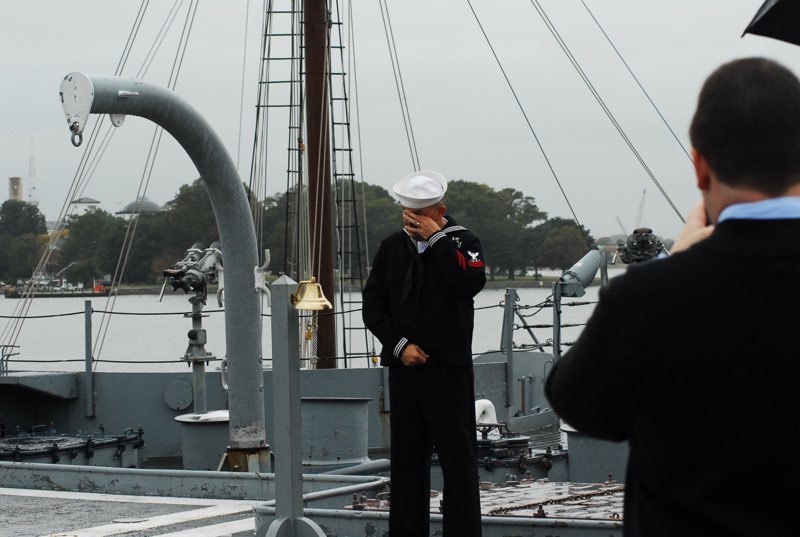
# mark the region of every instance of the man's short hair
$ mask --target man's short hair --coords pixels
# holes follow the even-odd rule
[[[693,147],[704,156],[720,181],[731,186],[749,187],[773,196],[781,195],[791,186],[800,182],[800,80],[789,70],[775,61],[763,58],[745,58],[723,64],[708,77],[700,92],[696,111],[690,127],[690,137]]]

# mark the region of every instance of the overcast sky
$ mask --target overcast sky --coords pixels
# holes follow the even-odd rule
[[[390,13],[422,168],[436,169],[450,178],[482,181],[496,188],[512,187],[532,196],[550,216],[570,216],[569,209],[479,29],[466,0],[389,0]],[[471,0],[579,219],[597,236],[619,233],[618,217],[629,231],[636,224],[649,226],[662,236],[674,236],[681,222],[608,120],[551,36],[529,0]],[[66,73],[113,74],[141,1],[0,1],[0,77],[0,202],[7,198],[6,177],[22,175],[26,191],[50,220],[58,216],[83,151],[72,147],[58,97],[59,83]],[[684,144],[696,96],[705,77],[718,65],[733,58],[756,55],[772,57],[800,73],[800,48],[758,36],[739,37],[763,0],[584,0]],[[202,0],[199,8],[176,91],[194,105],[217,130],[247,181],[258,70],[262,1],[250,0],[245,50],[247,0]],[[685,214],[697,199],[689,159],[656,114],[579,0],[540,0],[545,10],[596,88],[677,207]],[[364,180],[387,187],[413,169],[403,131],[378,2],[374,0],[353,0]],[[83,194],[101,200],[101,208],[113,213],[135,198],[152,133],[152,124],[138,118],[127,118]],[[194,180],[199,174],[177,144],[165,137],[146,195],[161,205],[174,197],[180,185]],[[136,74],[173,1],[153,0],[124,75]],[[165,86],[180,27],[178,22],[144,79]],[[285,189],[285,155],[273,153],[274,177],[269,177],[269,193]],[[245,114],[239,142],[243,64]]]

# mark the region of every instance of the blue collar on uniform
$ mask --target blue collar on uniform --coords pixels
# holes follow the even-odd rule
[[[773,219],[800,219],[800,197],[795,196],[785,197],[771,198],[754,202],[742,203],[733,204],[725,208],[720,214],[718,218],[717,223],[730,219],[772,220]]]

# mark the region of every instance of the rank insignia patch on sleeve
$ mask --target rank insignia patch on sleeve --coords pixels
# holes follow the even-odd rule
[[[480,252],[476,252],[468,251],[468,255],[470,256],[470,260],[468,262],[468,266],[479,268],[484,266],[484,262],[478,259]]]

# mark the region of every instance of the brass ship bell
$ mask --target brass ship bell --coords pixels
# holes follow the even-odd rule
[[[296,293],[292,295],[292,302],[298,310],[310,310],[317,311],[327,309],[332,309],[332,305],[326,298],[320,285],[316,280],[314,276],[310,278],[312,279],[300,281]]]

